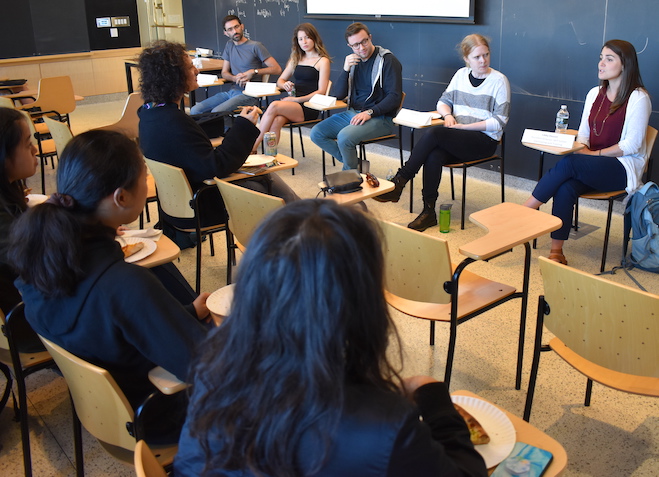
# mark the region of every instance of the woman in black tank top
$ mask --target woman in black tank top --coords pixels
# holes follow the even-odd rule
[[[278,144],[281,128],[289,122],[301,122],[316,119],[319,113],[314,110],[304,107],[303,103],[310,100],[314,94],[327,94],[328,90],[330,70],[330,60],[319,34],[315,27],[309,23],[302,23],[295,28],[292,40],[292,52],[285,69],[280,76],[276,85],[283,91],[288,92],[289,96],[270,104],[261,118],[259,128],[261,132],[254,145],[253,151],[256,151],[266,132],[275,132]]]

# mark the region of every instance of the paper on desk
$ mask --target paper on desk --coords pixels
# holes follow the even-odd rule
[[[213,74],[203,74],[201,73],[197,75],[197,81],[200,87],[207,86],[205,85],[210,85],[218,81],[218,76]]]
[[[136,237],[149,238],[155,241],[159,240],[162,234],[162,230],[151,228],[146,229],[138,229],[124,230],[123,237]]]
[[[336,105],[337,98],[331,96],[319,94],[315,94],[309,101],[311,103],[317,104],[324,107],[331,107]]]
[[[277,92],[277,87],[276,83],[252,82],[250,81],[245,84],[245,92],[253,94],[258,95],[272,94]]]
[[[544,131],[529,129],[525,129],[521,142],[546,146],[551,146],[568,149],[572,148],[575,140],[575,135]]]
[[[429,126],[433,118],[433,114],[428,112],[421,112],[413,110],[402,108],[397,115],[396,119],[400,121],[419,125],[420,126]]]

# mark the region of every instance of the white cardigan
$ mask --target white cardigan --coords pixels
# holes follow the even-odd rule
[[[647,153],[645,145],[645,137],[651,111],[651,101],[645,90],[637,89],[629,96],[622,133],[618,145],[625,155],[617,158],[625,168],[627,176],[627,182],[626,193],[631,194],[641,186],[641,178],[647,162]],[[586,97],[578,134],[577,141],[589,147],[590,127],[588,121],[591,109],[600,89],[599,85],[590,90]]]

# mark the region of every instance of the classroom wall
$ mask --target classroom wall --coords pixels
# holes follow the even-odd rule
[[[597,63],[601,46],[606,39],[619,38],[632,42],[636,47],[645,84],[654,102],[650,124],[659,129],[659,30],[656,26],[659,10],[659,3],[654,0],[556,0],[550,2],[531,2],[527,0],[476,0],[476,25],[412,23],[367,22],[375,43],[392,50],[403,65],[403,87],[407,95],[405,106],[412,109],[431,110],[452,76],[463,64],[454,47],[466,35],[473,32],[491,37],[492,67],[507,75],[512,89],[511,117],[507,128],[506,173],[536,179],[538,154],[519,144],[524,128],[551,130],[560,104],[567,104],[570,112],[570,128],[578,128],[586,92],[597,83]],[[283,67],[288,58],[294,26],[304,21],[304,0],[185,0],[184,7],[186,41],[189,46],[211,48],[221,53],[227,40],[222,33],[221,18],[230,13],[241,17],[251,38],[262,42]],[[313,20],[334,60],[332,67],[332,80],[338,76],[344,57],[351,52],[344,41],[344,31],[349,22],[332,20]],[[659,163],[652,174],[653,181],[659,181]],[[547,156],[546,167],[554,164],[558,158]]]

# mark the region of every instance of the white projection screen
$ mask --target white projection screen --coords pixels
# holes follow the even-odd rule
[[[305,17],[323,19],[357,19],[391,21],[408,21],[462,23],[474,23],[474,0],[339,0],[306,0],[307,10]]]

